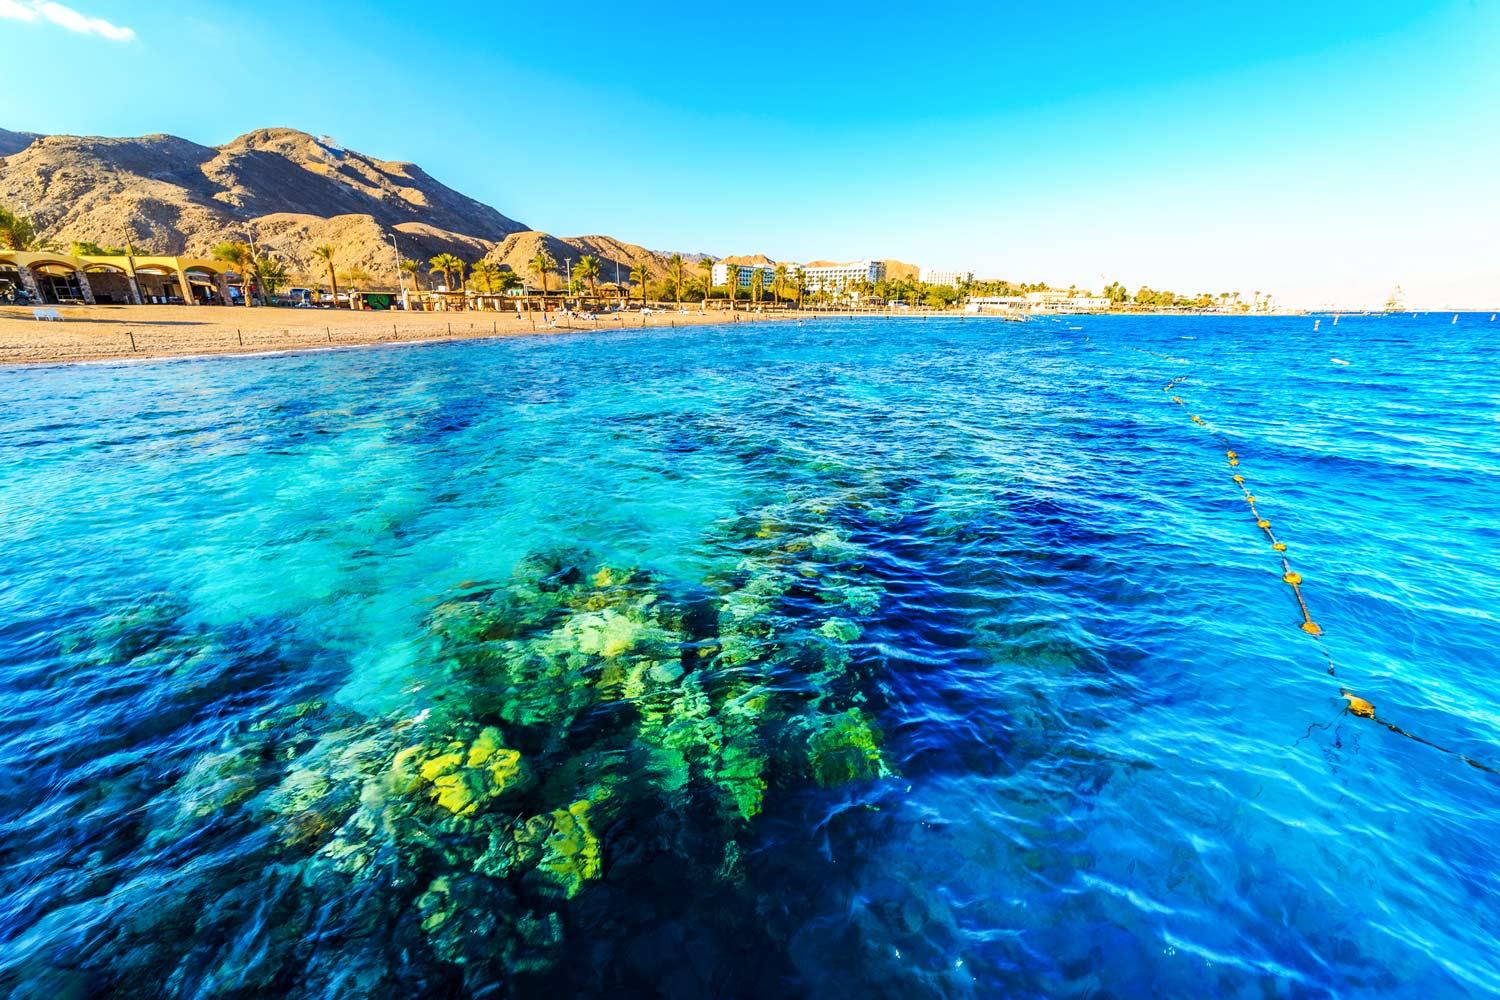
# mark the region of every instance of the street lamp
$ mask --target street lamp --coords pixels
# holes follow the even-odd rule
[[[398,287],[403,310],[409,312],[409,302],[404,284],[404,272],[402,268],[402,259],[396,241],[395,233],[391,230],[388,234],[397,261],[396,268],[398,279]]]

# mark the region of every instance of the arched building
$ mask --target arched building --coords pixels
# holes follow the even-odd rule
[[[233,273],[223,262],[204,259],[163,256],[77,256],[48,252],[0,251],[0,279],[7,279],[30,294],[38,304],[231,304],[230,279]]]

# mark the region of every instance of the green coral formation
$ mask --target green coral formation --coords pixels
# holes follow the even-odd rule
[[[714,893],[743,887],[756,821],[804,791],[890,776],[874,719],[865,709],[872,656],[860,645],[884,596],[861,565],[861,550],[814,510],[764,511],[723,526],[711,543],[733,553],[724,572],[689,586],[648,570],[610,565],[585,552],[563,550],[531,556],[502,584],[468,586],[435,605],[424,619],[439,670],[400,719],[359,719],[321,702],[301,703],[264,719],[219,752],[203,756],[177,780],[170,829],[248,818],[271,830],[265,849],[296,875],[308,898],[369,899],[376,884],[404,899],[395,936],[477,982],[553,967],[568,956],[567,914],[606,887],[612,865],[666,854],[676,879]],[[130,612],[136,630],[156,629],[154,608]],[[638,845],[622,859],[613,837]]]
[[[859,709],[851,709],[844,713],[819,719],[818,727],[809,740],[808,758],[813,778],[824,788],[889,775],[879,750],[880,734]]]

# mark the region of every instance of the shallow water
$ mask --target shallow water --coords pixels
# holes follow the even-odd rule
[[[1488,316],[1428,316],[1258,319],[1096,318],[1025,323],[858,320],[421,346],[292,356],[5,370],[0,445],[0,852],[0,985],[16,996],[625,996],[1500,996],[1500,774],[1497,648],[1500,352]],[[1309,636],[1279,561],[1229,476],[1243,472],[1295,567],[1322,639]],[[520,769],[491,774],[488,739]],[[1349,713],[1344,691],[1374,705],[1376,720]]]

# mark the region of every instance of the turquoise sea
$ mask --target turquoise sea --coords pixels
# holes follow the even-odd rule
[[[1030,322],[848,319],[228,358],[0,369],[0,993],[16,997],[1244,997],[1434,998],[1500,996],[1500,465],[1500,322],[1446,314],[1283,318],[1063,318]],[[1257,517],[1267,519],[1301,585],[1296,592]],[[1323,635],[1307,634],[1297,591]]]

